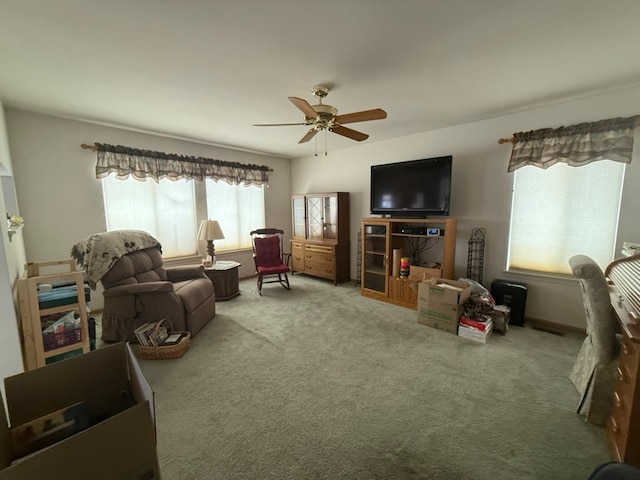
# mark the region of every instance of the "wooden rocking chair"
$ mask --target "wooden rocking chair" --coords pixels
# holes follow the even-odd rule
[[[291,270],[289,266],[289,254],[283,252],[282,244],[283,230],[272,228],[265,228],[251,231],[253,254],[257,277],[257,283],[259,294],[262,295],[262,287],[264,283],[272,283],[279,282],[285,289],[290,289],[289,281],[287,275]]]

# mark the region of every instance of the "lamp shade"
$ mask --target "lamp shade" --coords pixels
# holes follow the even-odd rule
[[[224,235],[218,221],[216,220],[203,220],[200,225],[197,238],[203,241],[225,239]]]

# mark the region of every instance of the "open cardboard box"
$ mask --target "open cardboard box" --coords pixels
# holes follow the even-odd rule
[[[454,334],[458,334],[458,321],[463,312],[463,306],[465,302],[470,296],[472,288],[467,282],[463,282],[433,277],[424,280],[418,283],[418,299],[417,310],[419,323]]]
[[[45,478],[49,480],[67,480],[71,478],[90,478],[96,480],[156,480],[160,478],[156,446],[154,394],[145,378],[129,345],[125,343],[118,343],[91,352],[6,378],[4,384],[5,403],[0,403],[0,480],[9,480]],[[69,423],[52,427],[51,420],[56,418],[56,412],[74,409],[79,405],[88,422],[77,433]],[[24,440],[27,432],[33,433],[31,444],[17,444],[16,439]],[[50,435],[56,429],[67,428],[67,434]],[[42,430],[48,419],[50,424]]]
[[[442,277],[442,268],[431,268],[412,265],[411,264],[410,269],[409,278],[421,280],[433,277],[439,278]]]

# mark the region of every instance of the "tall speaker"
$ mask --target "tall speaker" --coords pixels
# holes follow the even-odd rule
[[[491,287],[491,294],[497,305],[505,305],[510,307],[510,325],[514,325],[523,326],[524,324],[527,293],[528,288],[525,283],[497,279],[492,282]]]

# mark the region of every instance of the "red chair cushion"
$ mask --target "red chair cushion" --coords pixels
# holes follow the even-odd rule
[[[274,237],[255,238],[256,262],[258,273],[260,273],[260,268],[279,267],[285,266],[287,272],[289,267],[283,265],[280,248],[280,242],[278,236],[272,236]],[[281,272],[272,272],[275,273],[283,273]]]
[[[256,272],[260,275],[269,275],[276,274],[285,273],[289,272],[289,267],[286,265],[281,264],[281,265],[269,267],[258,267]]]

